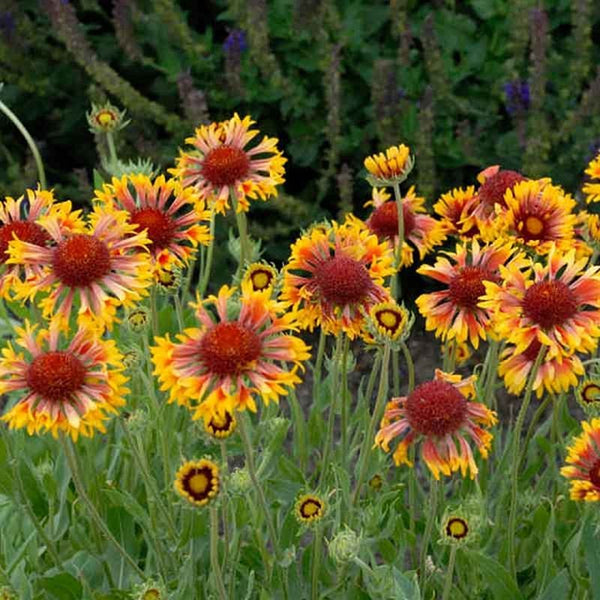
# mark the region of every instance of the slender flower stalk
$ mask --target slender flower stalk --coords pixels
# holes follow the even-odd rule
[[[211,567],[217,589],[219,600],[227,600],[227,593],[224,585],[218,553],[218,541],[219,525],[218,510],[215,506],[211,506],[209,510],[210,514],[210,557]]]
[[[513,433],[513,452],[511,472],[511,494],[508,527],[508,551],[511,574],[516,581],[516,559],[515,536],[519,464],[521,459],[520,444],[521,431],[530,402],[533,390],[533,384],[547,348],[542,344],[530,374],[521,408],[518,414]],[[526,450],[524,446],[523,453],[523,457]]]
[[[319,600],[319,588],[318,584],[321,559],[322,532],[322,528],[319,524],[315,529],[314,533],[311,572],[311,600]]]
[[[405,341],[401,341],[400,346],[407,364],[408,380],[408,386],[407,393],[409,394],[413,391],[415,384],[415,368],[413,359],[409,349]]]
[[[452,545],[450,551],[450,556],[445,578],[442,600],[447,600],[450,598],[450,594],[452,587],[452,585],[454,570],[456,555],[458,547],[457,545]]]
[[[425,569],[428,548],[436,518],[438,503],[440,482],[432,477],[430,481],[430,489],[427,510],[427,518],[425,531],[423,535],[419,561],[420,587],[423,591],[426,574],[426,567]]]
[[[374,430],[376,425],[380,420],[384,399],[387,393],[389,373],[390,344],[386,343],[383,350],[382,367],[378,392],[375,405],[363,442],[360,452],[358,463],[359,467],[359,473],[352,501],[354,506],[360,496],[360,491],[365,479],[368,469],[369,461],[368,459],[372,444]]]
[[[200,284],[198,290],[200,297],[203,297],[207,289],[211,271],[214,247],[215,243],[214,237],[215,229],[216,213],[214,207],[210,210],[210,222],[209,227],[211,240],[206,253],[206,258],[202,266],[203,268],[200,274]],[[193,265],[190,265],[190,277],[193,270]]]
[[[117,541],[100,515],[88,495],[83,483],[81,472],[77,457],[71,441],[64,434],[59,437],[72,477],[77,492],[82,501],[86,506],[92,520],[108,540],[110,541],[117,551],[143,581],[145,575],[136,562],[121,544]]]
[[[47,183],[42,159],[36,144],[28,131],[16,115],[5,103],[0,100],[0,111],[4,113],[18,129],[25,139],[33,155],[37,167],[39,182],[42,189],[47,189]]]
[[[404,243],[404,213],[402,203],[402,198],[400,190],[400,185],[397,181],[393,186],[395,199],[397,208],[398,222],[398,243],[396,261],[396,267],[399,269],[402,263],[402,251]],[[401,289],[397,291],[401,293]]]

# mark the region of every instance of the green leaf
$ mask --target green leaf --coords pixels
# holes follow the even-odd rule
[[[585,561],[590,577],[590,582],[591,598],[594,600],[600,600],[600,537],[592,520],[589,517],[584,524],[582,535],[582,544],[584,551]]]
[[[74,577],[66,572],[55,576],[38,578],[37,582],[39,586],[57,600],[80,600],[82,593],[82,587],[79,581]]]
[[[94,169],[93,172],[93,180],[94,188],[97,189],[101,189],[104,184],[104,179],[98,170]]]
[[[505,600],[509,598],[512,600],[522,600],[523,598],[518,588],[516,583],[511,577],[505,567],[496,560],[480,553],[470,553],[489,587],[489,590],[497,600]]]
[[[561,600],[570,597],[570,584],[567,570],[563,569],[552,579],[542,594],[539,596],[538,600]]]

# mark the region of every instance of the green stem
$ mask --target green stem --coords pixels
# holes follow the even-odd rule
[[[521,459],[519,463],[519,471],[522,467],[526,457],[528,446],[533,436],[536,425],[545,411],[552,398],[551,394],[546,394],[544,400],[540,403],[529,424],[523,445],[523,450],[521,454]]]
[[[402,253],[404,238],[404,219],[402,201],[402,197],[400,191],[400,187],[399,183],[394,183],[393,186],[395,199],[397,208],[398,222],[398,246],[396,262],[397,269],[401,269]]]
[[[375,406],[364,438],[359,457],[359,473],[352,501],[353,506],[357,502],[360,495],[360,491],[366,477],[368,471],[369,461],[368,459],[372,444],[373,435],[376,424],[380,419],[384,401],[388,386],[389,372],[390,344],[386,342],[384,349],[379,386]]]
[[[247,416],[242,412],[238,412],[238,430],[241,437],[245,455],[247,468],[254,487],[258,497],[260,506],[263,513],[263,517],[267,525],[268,532],[273,551],[276,555],[278,561],[280,557],[280,550],[276,533],[271,517],[266,498],[262,487],[257,477],[256,469],[254,460],[253,447],[251,443],[247,429]]]
[[[179,331],[181,331],[185,328],[183,316],[183,310],[181,300],[179,296],[179,292],[178,290],[174,297],[175,307],[176,311],[176,315]]]
[[[214,245],[216,214],[213,206],[210,212],[210,233],[211,239],[207,251],[206,260],[203,265],[203,270],[200,277],[199,296],[203,298],[207,288],[210,276],[212,264]]]
[[[312,563],[311,592],[311,600],[318,600],[319,596],[318,591],[318,579],[319,573],[322,536],[322,531],[320,526],[317,526],[314,533]]]
[[[238,229],[240,245],[239,273],[241,274],[245,266],[246,260],[248,260],[250,256],[250,249],[249,245],[250,241],[248,236],[246,215],[244,211],[238,211],[238,202],[236,193],[234,189],[230,187],[230,195]]]
[[[114,137],[112,131],[107,131],[106,136],[107,146],[108,146],[110,166],[116,166],[118,162],[118,158],[115,145]]]
[[[525,394],[515,425],[513,432],[513,452],[511,474],[511,494],[508,527],[508,550],[510,567],[511,573],[515,581],[517,572],[516,565],[515,537],[518,479],[519,465],[521,461],[520,444],[521,432],[526,414],[529,406],[532,394],[534,382],[545,353],[545,347],[543,344],[540,349],[528,378]]]
[[[338,371],[338,367],[342,351],[344,335],[337,336],[334,354],[332,361],[331,386],[331,396],[326,436],[324,448],[324,453],[322,459],[320,476],[318,486],[320,488],[324,481],[328,466],[329,457],[333,444],[333,435],[336,406],[336,399],[338,392],[339,382]]]
[[[290,389],[289,397],[292,414],[294,433],[294,437],[295,455],[298,460],[300,469],[304,474],[308,457],[307,429],[303,410],[298,400],[295,389]]]
[[[400,370],[399,355],[397,349],[392,352],[392,368],[393,390],[393,397],[400,397]]]
[[[227,559],[230,549],[230,527],[228,517],[228,511],[229,505],[225,481],[227,480],[228,466],[228,459],[226,443],[223,439],[219,442],[221,453],[221,467],[225,475],[221,484],[222,510],[223,534],[225,551],[223,559],[223,570],[227,563]]]
[[[211,506],[209,510],[210,514],[210,557],[211,567],[216,584],[219,600],[227,600],[227,593],[224,584],[218,554],[218,537],[219,529],[218,510],[215,506]]]
[[[325,350],[326,340],[326,334],[321,327],[320,332],[317,353],[315,364],[313,372],[313,398],[315,398],[319,389],[321,381],[322,368]]]
[[[442,600],[448,600],[450,596],[450,592],[452,588],[453,575],[457,550],[457,545],[452,545],[450,552],[449,562],[446,573],[444,587],[443,591]]]
[[[7,435],[4,424],[0,424],[0,430],[3,441],[7,451],[8,461],[16,483],[20,501],[19,505],[23,508],[25,513],[33,524],[35,529],[43,542],[55,566],[62,570],[62,563],[59,557],[53,542],[52,542],[34,511],[24,487],[17,462],[17,460],[13,454],[10,440]]]
[[[349,395],[347,376],[347,368],[350,339],[345,337],[343,348],[341,382],[341,464],[344,469],[346,465],[348,453],[348,427]]]
[[[428,548],[436,518],[440,483],[439,481],[432,478],[431,482],[427,514],[427,519],[425,531],[423,536],[419,562],[420,568],[421,588],[424,592],[425,572],[425,568]]]
[[[33,139],[25,127],[16,115],[0,99],[0,109],[18,129],[25,139],[33,155],[37,167],[39,182],[42,189],[47,189],[47,185],[43,163],[38,149]]]
[[[87,508],[92,519],[105,536],[113,545],[117,551],[132,568],[141,579],[145,579],[145,575],[136,562],[119,542],[115,538],[91,501],[84,486],[82,479],[76,453],[72,446],[71,441],[64,436],[59,437],[72,477],[75,487],[79,496]]]
[[[407,393],[409,394],[413,391],[415,384],[415,368],[411,353],[407,345],[404,341],[400,341],[400,346],[407,364],[408,378],[408,388]]]
[[[486,358],[486,363],[484,366],[486,378],[482,401],[487,406],[496,407],[496,401],[494,393],[494,389],[496,381],[499,355],[499,349],[500,345],[498,341],[492,340],[491,339]]]

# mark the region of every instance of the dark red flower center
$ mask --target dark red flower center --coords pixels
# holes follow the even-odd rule
[[[467,408],[467,400],[454,386],[447,382],[441,381],[430,381],[416,387],[406,400],[406,414],[411,427],[416,431],[427,436],[431,435],[440,437],[458,430],[464,424]]]
[[[363,301],[372,285],[371,279],[365,266],[355,259],[343,255],[339,255],[331,258],[319,266],[315,271],[314,280],[322,295],[326,301],[338,306],[343,306]]]
[[[460,268],[449,284],[449,294],[453,302],[459,307],[471,310],[476,310],[478,301],[485,292],[484,280],[494,281],[497,277],[486,269],[476,266],[466,266]]]
[[[146,228],[148,237],[155,249],[162,249],[168,247],[174,237],[176,226],[171,217],[160,210],[153,208],[143,208],[132,213],[130,219],[132,224],[137,224],[140,231]]]
[[[589,477],[592,484],[598,488],[600,488],[600,460],[597,460],[590,469],[589,473]]]
[[[526,180],[524,176],[517,172],[510,170],[500,170],[495,174],[487,178],[479,189],[478,193],[480,201],[488,206],[493,207],[496,202],[505,207],[504,195],[506,190],[511,188],[518,182]]]
[[[367,221],[368,228],[381,239],[392,239],[398,235],[398,213],[396,201],[387,201],[375,209]],[[405,239],[413,232],[415,225],[415,216],[412,210],[409,209],[405,203],[403,203],[404,233]]]
[[[242,149],[224,145],[210,150],[204,159],[202,166],[202,175],[214,188],[233,185],[247,176],[250,170],[250,161],[247,154]]]
[[[588,381],[583,384],[581,390],[581,398],[583,402],[592,404],[600,402],[600,385],[593,381]]]
[[[239,375],[247,365],[260,357],[262,348],[260,339],[255,332],[237,322],[222,322],[215,325],[205,333],[200,342],[199,358],[201,362],[209,372],[222,376]]]
[[[526,241],[531,240],[543,240],[546,236],[546,222],[543,216],[531,214],[522,216],[518,225],[519,233]]]
[[[76,234],[60,242],[54,252],[52,267],[55,274],[62,283],[69,287],[86,287],[102,278],[110,272],[111,268],[110,251],[105,243],[92,235]]]
[[[207,499],[216,486],[214,481],[215,475],[212,469],[207,466],[198,468],[194,468],[185,474],[181,483],[183,488],[195,501],[200,502]]]
[[[44,399],[51,402],[56,402],[70,400],[72,395],[83,386],[87,370],[79,358],[69,352],[57,351],[50,351],[37,356],[28,368],[26,374],[26,379],[28,387]]]
[[[20,221],[14,221],[0,226],[0,264],[2,264],[9,258],[8,251],[9,242],[13,240],[15,235],[20,241],[31,243],[40,246],[44,246],[52,239],[41,226],[31,221],[22,220]]]
[[[525,316],[544,329],[549,329],[563,324],[577,312],[578,303],[574,294],[566,284],[558,281],[545,281],[536,283],[527,290],[522,301],[522,305]]]

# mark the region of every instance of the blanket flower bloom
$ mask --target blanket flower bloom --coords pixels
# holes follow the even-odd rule
[[[533,248],[539,254],[546,254],[554,244],[566,249],[571,245],[574,235],[577,216],[572,212],[575,206],[575,200],[558,186],[553,185],[546,180],[527,180],[516,183],[512,188],[507,190],[504,197],[506,208],[499,219],[501,227],[508,235],[515,238],[517,242]],[[497,238],[498,232],[497,228],[493,235]]]
[[[149,241],[148,249],[157,270],[166,269],[186,265],[199,244],[208,245],[211,240],[208,226],[202,223],[210,221],[210,211],[206,210],[204,201],[197,190],[191,187],[183,187],[180,181],[159,176],[153,182],[147,175],[139,174],[124,175],[121,179],[113,178],[111,184],[105,184],[102,189],[96,191],[96,199],[106,208],[128,211],[130,223],[136,225],[136,232],[146,231]]]
[[[176,474],[174,485],[175,491],[193,505],[201,507],[206,505],[213,501],[219,492],[220,482],[220,474],[219,467],[211,459],[203,458],[195,461],[187,461],[180,467]]]
[[[584,376],[585,370],[579,357],[575,353],[567,355],[559,354],[549,357],[545,356],[540,364],[532,387],[539,399],[545,391],[552,394],[567,392],[570,388],[578,386],[578,376]],[[524,389],[531,371],[535,363],[542,344],[535,338],[524,352],[517,352],[515,346],[510,344],[506,346],[500,355],[500,362],[498,368],[498,373],[503,379],[507,390],[514,395],[519,395]]]
[[[309,348],[301,339],[287,333],[297,329],[296,317],[290,312],[283,313],[283,305],[269,298],[269,292],[253,293],[245,292],[235,302],[232,298],[235,289],[224,285],[217,295],[193,304],[200,327],[189,328],[177,335],[178,342],[173,342],[168,336],[155,338],[156,346],[151,348],[156,375],[161,383],[161,389],[170,391],[169,401],[188,407],[193,413],[193,419],[205,418],[216,412],[223,416],[226,411],[249,409],[256,412],[255,398],[260,397],[266,405],[271,400],[277,402],[280,396],[288,394],[288,389],[301,382],[296,372],[309,357]],[[216,308],[216,318],[206,308],[211,305]],[[238,303],[239,315],[234,319],[231,315]],[[283,363],[291,363],[293,367],[289,368]]]
[[[99,339],[90,329],[82,327],[68,340],[63,340],[57,323],[51,324],[49,329],[40,329],[26,321],[23,327],[16,329],[16,351],[11,341],[2,351],[0,362],[0,394],[22,391],[23,395],[2,418],[12,428],[26,428],[29,434],[49,432],[56,438],[60,432],[69,435],[76,441],[79,435],[92,438],[96,431],[106,432],[104,423],[108,418],[108,413],[116,413],[118,408],[125,404],[124,397],[129,391],[124,385],[128,379],[123,375],[123,357],[112,340]]]
[[[480,339],[485,340],[490,326],[490,312],[478,306],[478,302],[485,293],[484,281],[499,281],[499,267],[507,261],[512,252],[512,248],[501,240],[492,245],[481,247],[475,239],[470,246],[457,244],[456,253],[446,252],[444,256],[438,258],[434,266],[422,265],[416,272],[438,280],[448,287],[444,290],[420,295],[416,301],[419,310],[426,320],[426,330],[435,330],[435,335],[444,341],[455,340],[460,344],[469,340],[474,348],[478,347]]]
[[[477,194],[479,202],[477,206],[474,210],[474,215],[483,227],[495,218],[497,204],[502,209],[507,208],[504,198],[506,191],[510,189],[519,182],[527,180],[524,176],[515,171],[502,169],[496,164],[485,169],[478,174],[477,178],[480,184]]]
[[[485,429],[497,423],[496,414],[484,405],[470,400],[475,396],[474,376],[462,380],[461,376],[436,370],[435,379],[417,386],[408,396],[394,398],[387,404],[380,428],[374,443],[388,453],[390,444],[396,437],[402,437],[393,454],[395,464],[413,466],[408,457],[408,448],[422,440],[421,456],[435,478],[439,480],[441,472],[446,477],[459,470],[464,478],[469,471],[472,480],[477,475],[478,471],[467,437],[474,442],[483,458],[487,457],[493,435]]]
[[[17,199],[7,197],[0,205],[0,297],[9,298],[14,288],[23,280],[28,280],[41,272],[38,264],[21,265],[17,264],[6,264],[10,257],[8,250],[10,242],[16,239],[44,248],[53,242],[48,232],[38,223],[39,218],[52,213],[58,218],[62,228],[77,228],[81,211],[72,211],[70,202],[56,202],[52,191],[38,189],[36,190],[26,189],[27,201],[23,195]],[[28,210],[24,209],[28,204]]]
[[[435,247],[443,242],[446,238],[444,226],[426,212],[424,198],[416,195],[414,186],[412,185],[402,200],[402,210],[404,222],[404,239],[401,260],[401,266],[410,266],[413,262],[413,246],[417,248],[421,260]],[[384,190],[373,188],[372,199],[367,202],[365,206],[373,205],[374,209],[366,222],[368,229],[382,241],[387,240],[395,248],[398,243],[398,212],[397,203],[390,199],[390,195]]]
[[[583,187],[582,190],[586,197],[586,203],[595,203],[600,202],[600,183],[586,182]],[[598,153],[596,157],[590,162],[585,172],[592,180],[600,181],[600,153]]]
[[[474,187],[469,185],[466,189],[460,188],[453,189],[446,193],[442,194],[433,207],[434,212],[441,218],[441,222],[447,234],[454,235],[465,241],[479,236],[480,233],[476,217],[474,215],[474,211],[478,203],[479,199]]]
[[[412,169],[414,165],[414,159],[410,154],[410,148],[403,144],[389,148],[384,152],[369,156],[364,161],[364,165],[368,172],[367,180],[374,187],[385,187],[400,183],[405,180]]]
[[[502,284],[490,281],[484,281],[486,292],[478,305],[491,311],[494,331],[502,338],[515,346],[515,353],[524,353],[535,340],[547,347],[546,360],[562,355],[569,355],[576,351],[589,352],[595,349],[600,335],[600,266],[585,268],[588,259],[575,260],[575,249],[563,254],[554,247],[549,252],[546,266],[520,253],[500,270]]]
[[[318,324],[327,332],[336,335],[343,331],[352,338],[361,334],[365,316],[371,306],[388,299],[390,295],[383,286],[384,278],[394,273],[392,248],[386,243],[382,243],[355,217],[350,216],[342,225],[333,222],[331,226],[314,226],[292,245],[291,257],[283,270],[284,275],[281,299],[291,305],[297,316],[300,327],[311,330]]]
[[[264,200],[277,195],[276,186],[284,182],[284,165],[286,160],[277,147],[278,139],[264,136],[260,143],[251,145],[252,141],[260,132],[250,127],[255,123],[248,115],[242,119],[236,113],[232,118],[223,122],[203,125],[196,129],[194,136],[186,139],[186,143],[193,145],[195,150],[188,152],[180,151],[176,167],[169,171],[182,180],[184,186],[195,186],[217,212],[224,214],[229,207],[229,193],[236,195],[236,212],[249,211],[249,199],[259,199]]]
[[[570,498],[577,501],[596,502],[600,501],[600,419],[593,419],[589,422],[582,422],[583,433],[574,439],[569,447],[566,462],[569,464],[561,469],[561,475],[571,480],[570,485]]]
[[[39,220],[40,224],[55,242],[55,247],[44,247],[17,239],[9,243],[9,264],[38,265],[41,269],[38,276],[21,284],[15,293],[15,298],[31,300],[40,293],[48,293],[39,303],[45,318],[57,318],[65,327],[68,323],[75,300],[79,301],[77,319],[79,324],[93,323],[100,327],[112,327],[117,306],[131,307],[148,293],[146,289],[151,283],[152,274],[149,263],[149,256],[145,249],[149,242],[145,232],[136,233],[138,226],[128,223],[128,213],[124,211],[106,211],[96,205],[81,233],[73,233],[62,228],[60,220],[55,214]]]

